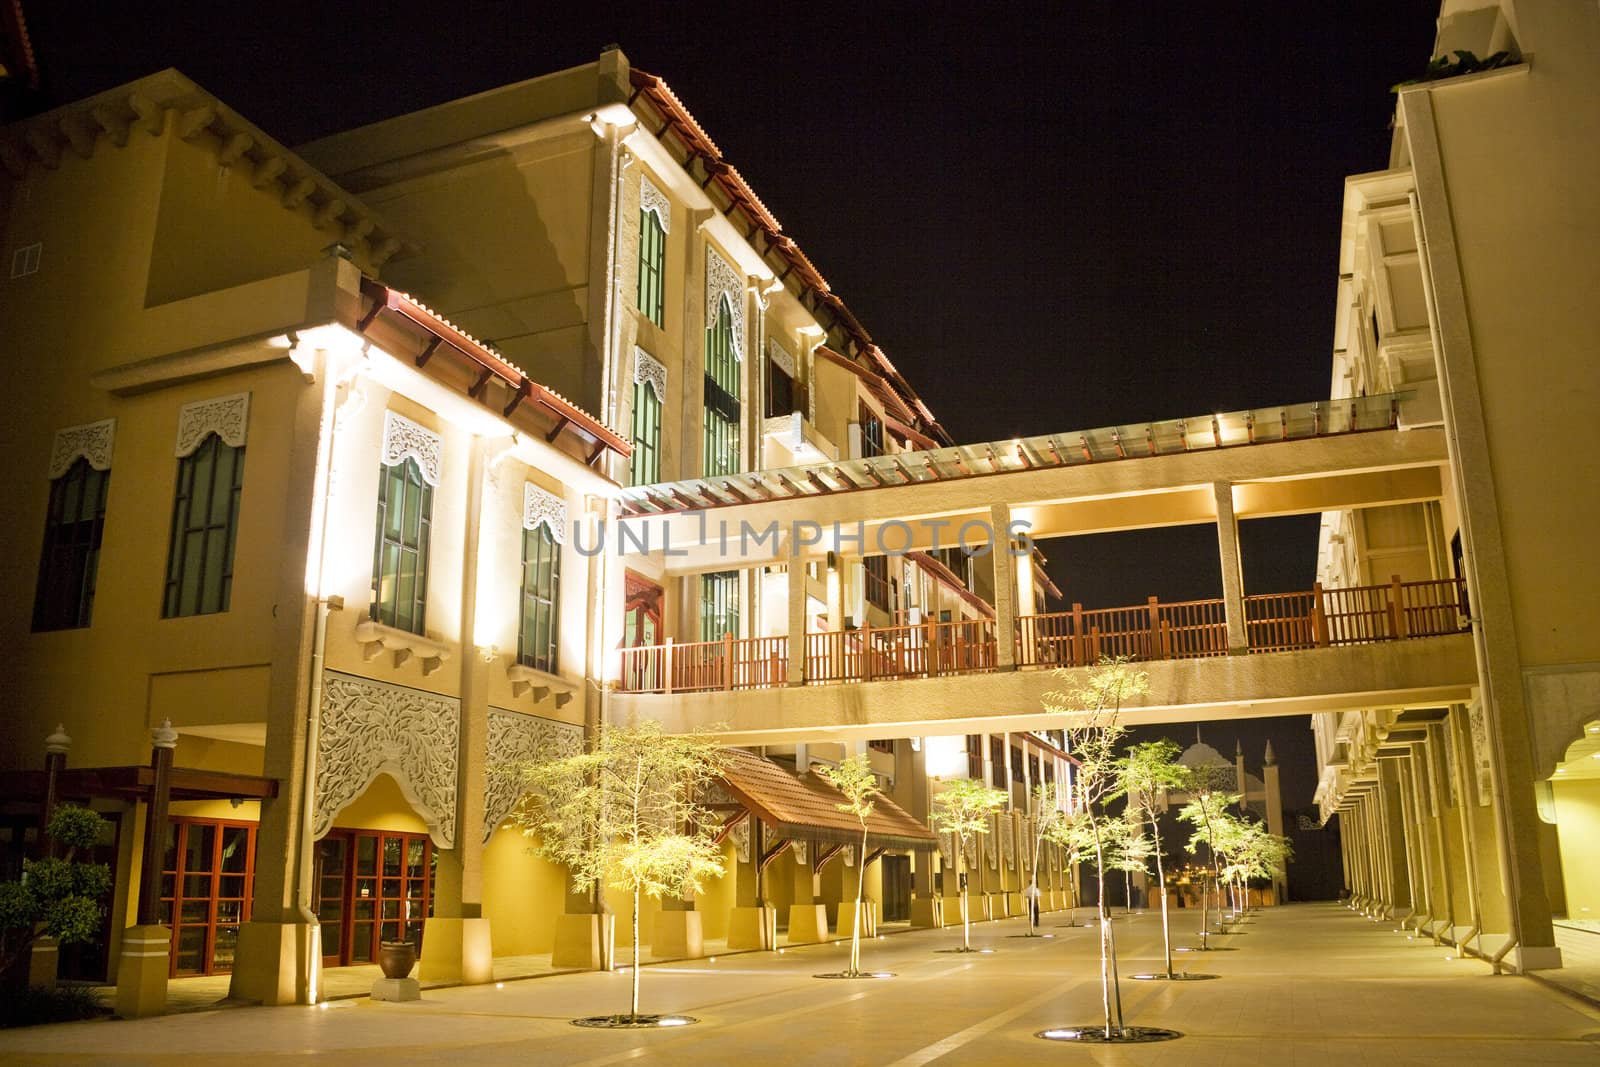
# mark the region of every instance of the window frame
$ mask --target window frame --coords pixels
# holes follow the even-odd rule
[[[555,676],[559,670],[560,593],[561,548],[547,524],[541,522],[522,530],[521,564],[522,576],[519,600],[518,663]],[[540,562],[544,557],[549,560],[547,589],[536,588]],[[530,546],[538,546],[540,558],[530,558]],[[541,628],[539,621],[542,615],[546,624]],[[541,641],[538,637],[541,630],[545,635]]]
[[[170,528],[168,562],[163,591],[162,619],[224,613],[229,610],[246,453],[246,445],[229,445],[217,431],[210,431],[192,451],[179,458]],[[205,502],[206,521],[197,526],[193,521],[197,477],[204,463],[210,475]],[[227,516],[219,522],[214,518],[222,461],[226,457],[230,463]],[[196,535],[201,537],[192,604],[185,604],[186,579],[191,560],[190,548]],[[215,599],[208,599],[207,588],[212,566],[217,566]],[[212,532],[220,532],[222,539],[220,559],[212,555]]]
[[[63,472],[51,480],[38,570],[31,630],[35,633],[87,628],[91,623],[111,471],[96,469],[81,455]],[[84,514],[84,506],[91,489],[96,497],[92,515]],[[73,589],[74,610],[68,612],[66,601],[69,589]],[[66,519],[67,503],[74,502],[75,519]],[[70,537],[63,538],[62,531],[70,528]]]
[[[420,635],[425,634],[433,491],[415,457],[406,455],[396,464],[380,463],[373,563],[371,618],[382,625]],[[385,611],[384,580],[385,547],[391,544],[397,549],[399,562],[409,553],[417,560],[411,573],[412,589],[410,622],[403,621],[400,612],[401,573],[397,567],[393,584],[394,598]],[[387,537],[387,519],[391,503],[390,499],[391,479],[397,479],[402,487],[398,539]],[[408,531],[403,528],[406,518],[407,490],[414,485],[421,499],[417,509],[417,527],[412,536],[415,544],[407,544],[404,540]]]
[[[631,485],[651,484],[660,481],[660,445],[662,401],[656,394],[654,386],[645,381],[635,381],[633,389],[632,412],[632,451],[629,462],[629,479]]]
[[[733,308],[725,294],[718,299],[716,316],[705,332],[705,398],[702,473],[704,477],[729,476],[740,472],[739,435],[741,418],[740,389],[740,364],[734,330]]]
[[[700,628],[702,641],[720,641],[726,633],[738,638],[739,634],[740,612],[740,571],[707,572],[701,575]]]
[[[641,206],[636,297],[636,305],[642,314],[657,327],[664,328],[666,229],[655,210]]]

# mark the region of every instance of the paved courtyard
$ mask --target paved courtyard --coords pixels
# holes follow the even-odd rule
[[[1446,959],[1448,951],[1405,939],[1336,905],[1309,904],[1264,911],[1237,936],[1215,939],[1235,951],[1182,954],[1179,966],[1219,974],[1220,980],[1179,984],[1124,981],[1123,997],[1128,1023],[1176,1028],[1187,1036],[1167,1044],[1094,1050],[1036,1040],[1040,1028],[1096,1021],[1099,999],[1094,931],[1061,928],[1062,915],[1045,916],[1046,939],[1022,939],[1020,919],[978,925],[973,942],[995,952],[963,957],[934,951],[959,944],[960,930],[914,932],[869,942],[864,962],[899,975],[883,981],[818,981],[812,974],[839,968],[847,949],[834,945],[647,967],[641,976],[645,1010],[691,1013],[700,1024],[661,1032],[594,1031],[572,1027],[571,1016],[626,1010],[628,975],[577,973],[486,986],[428,991],[422,1003],[400,1005],[348,999],[317,1008],[228,1009],[137,1021],[101,1021],[0,1033],[0,1062],[8,1064],[196,1064],[235,1056],[250,1064],[313,1057],[354,1065],[701,1063],[879,1064],[900,1067],[933,1063],[1272,1064],[1600,1064],[1600,1010],[1535,981],[1491,974],[1483,963]],[[1160,930],[1155,916],[1116,922],[1125,975],[1158,965]],[[1176,924],[1186,936],[1196,914],[1179,912]]]

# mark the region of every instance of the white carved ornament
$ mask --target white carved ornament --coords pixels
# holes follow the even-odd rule
[[[327,670],[324,674],[320,717],[314,833],[319,838],[328,832],[338,814],[381,773],[389,774],[426,824],[435,843],[444,848],[454,847],[460,708],[456,699]]]
[[[796,364],[794,355],[781,343],[775,338],[768,338],[768,356],[773,364],[784,371],[792,379],[797,379]]]
[[[48,470],[48,478],[54,480],[67,472],[78,458],[84,458],[92,469],[106,472],[111,466],[114,442],[115,418],[65,428],[55,433]]]
[[[706,247],[706,329],[710,329],[716,321],[721,300],[726,297],[732,318],[732,335],[735,358],[742,361],[745,326],[744,282],[734,269],[714,248]]]
[[[582,728],[576,725],[492,707],[488,711],[484,806],[484,838],[486,842],[494,831],[513,809],[522,794],[520,768],[522,764],[565,758],[582,750]]]
[[[751,837],[750,820],[746,818],[736,825],[731,832],[730,836],[735,845],[736,858],[739,863],[750,863],[752,859],[751,854]]]
[[[634,350],[633,382],[646,384],[653,390],[659,402],[665,405],[667,373],[665,366],[641,348],[635,346]]]
[[[236,448],[241,447],[246,443],[250,395],[246,392],[187,404],[180,409],[175,454],[179,459],[193,454],[210,433],[216,433],[225,445]]]
[[[645,175],[641,173],[640,198],[640,211],[649,211],[655,214],[664,233],[670,233],[671,206],[668,197]]]
[[[441,483],[442,441],[441,436],[392,411],[386,410],[384,414],[384,427],[382,444],[381,461],[385,466],[399,466],[408,458],[415,459],[425,483],[436,488]]]
[[[791,841],[791,845],[796,863],[803,866],[809,863],[808,854],[808,842],[795,840]]]
[[[556,544],[565,545],[567,538],[567,504],[562,498],[539,487],[530,482],[524,482],[524,492],[522,525],[525,530],[533,531],[541,524],[546,526]]]
[[[956,850],[955,835],[950,833],[937,833],[938,849],[944,866],[954,868],[956,861]]]

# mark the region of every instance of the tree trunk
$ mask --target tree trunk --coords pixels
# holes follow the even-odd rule
[[[640,890],[636,886],[633,895],[632,938],[631,1008],[631,1015],[636,1019],[639,1013],[639,987],[640,953],[639,934]]]
[[[860,950],[861,928],[863,924],[863,906],[866,857],[867,832],[864,825],[863,830],[861,851],[857,858],[858,868],[858,888],[855,904],[855,919],[852,936],[849,968],[848,973],[852,978],[860,975]]]
[[[1157,821],[1153,812],[1151,820],[1153,849],[1158,874],[1158,890],[1161,902],[1161,912],[1166,974],[1169,980],[1173,978],[1172,955],[1168,909],[1168,904]]]

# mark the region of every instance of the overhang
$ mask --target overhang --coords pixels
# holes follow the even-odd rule
[[[862,826],[853,814],[838,809],[845,797],[813,772],[798,778],[776,763],[754,753],[738,749],[729,749],[722,779],[727,789],[745,809],[768,826],[777,836],[792,840],[847,844],[861,842]],[[933,850],[938,843],[935,835],[887,797],[879,796],[874,800],[874,811],[867,817],[866,849]]]

